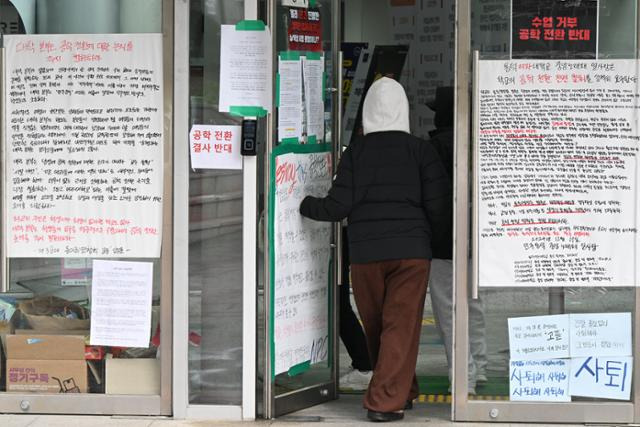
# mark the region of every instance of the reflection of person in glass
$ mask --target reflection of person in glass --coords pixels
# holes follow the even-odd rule
[[[453,235],[452,228],[445,239],[432,246],[433,254],[429,281],[430,293],[434,316],[439,334],[444,342],[446,356],[449,369],[449,375],[451,379],[453,335],[453,268],[452,259]],[[453,181],[454,165],[453,157],[454,153],[454,87],[437,87],[435,100],[426,105],[435,112],[434,121],[436,129],[430,132],[430,140],[442,160],[450,180]],[[483,305],[480,299],[469,299],[469,324],[470,328],[469,341],[470,352],[468,360],[468,394],[475,394],[475,385],[487,382],[486,371],[487,361]]]
[[[348,234],[351,263],[351,274],[355,300],[363,322],[371,361],[375,370],[364,398],[364,406],[368,411],[368,419],[375,421],[390,421],[403,419],[404,411],[419,394],[415,371],[431,255],[431,243],[444,230],[450,230],[451,212],[451,195],[450,182],[436,151],[430,144],[409,134],[409,104],[402,86],[390,78],[381,78],[372,85],[365,98],[363,110],[364,135],[347,148],[338,167],[337,175],[327,196],[323,198],[306,197],[300,207],[301,214],[312,219],[327,221],[338,221],[348,217]]]

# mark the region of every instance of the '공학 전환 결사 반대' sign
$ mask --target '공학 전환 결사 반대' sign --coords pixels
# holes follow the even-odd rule
[[[163,102],[162,35],[104,35],[49,35],[5,37],[6,66],[5,85],[7,92],[4,116],[6,127],[5,145],[7,182],[5,186],[7,253],[8,257],[159,257],[162,228],[163,168]]]

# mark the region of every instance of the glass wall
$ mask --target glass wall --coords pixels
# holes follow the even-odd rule
[[[189,184],[189,402],[199,404],[239,405],[242,401],[242,276],[242,192],[243,184],[242,171],[230,171],[211,169],[191,169]],[[220,56],[220,25],[234,24],[244,18],[244,0],[216,1],[190,0],[190,125],[240,125],[240,119],[218,111]]]
[[[470,302],[469,342],[472,356],[480,356],[477,365],[479,375],[476,390],[479,399],[509,399],[510,359],[518,358],[510,353],[508,319],[552,314],[579,313],[630,313],[634,317],[635,297],[635,287],[600,287],[598,281],[590,280],[588,287],[510,287],[480,288],[480,305]],[[472,2],[471,49],[479,51],[481,61],[510,60],[511,44],[511,1],[505,0],[489,2]],[[602,0],[597,3],[599,26],[597,39],[598,53],[597,58],[606,64],[606,59],[635,59],[637,2],[623,2]],[[530,249],[534,253],[546,245],[548,253],[556,253],[554,243],[541,236]],[[575,144],[576,155],[587,155],[589,147],[582,142],[570,141]],[[545,59],[544,51],[539,55],[534,52],[524,53],[523,58]],[[558,117],[575,117],[581,115],[570,112],[557,110]],[[585,58],[585,52],[576,52],[574,56],[569,51],[565,59]],[[545,196],[536,198],[529,206],[544,206]],[[527,148],[520,155],[535,154],[535,147],[525,142]],[[512,207],[508,204],[502,204],[503,209],[514,209],[522,216],[524,207]],[[595,399],[573,396],[572,401],[596,400],[603,401],[607,399]],[[481,248],[478,254],[481,267],[486,260]],[[552,134],[545,134],[544,141],[550,143],[553,139]],[[569,194],[564,197],[580,199],[587,196]],[[554,267],[554,274],[563,274],[563,267]],[[514,236],[522,228],[513,223]],[[550,169],[543,171],[534,176],[544,177]],[[526,125],[534,128],[542,122],[533,122]],[[481,90],[484,83],[481,75],[478,83]],[[522,87],[524,81],[518,81],[516,91]],[[546,18],[544,11],[539,11],[540,19]],[[564,238],[550,237],[560,243]],[[533,13],[527,17],[530,21],[536,17]],[[567,157],[567,167],[571,167],[571,159]],[[553,400],[553,396],[547,396],[546,401]],[[618,263],[627,263],[622,259],[617,259]],[[575,220],[569,219],[569,224],[573,224]],[[528,400],[537,399],[529,395]],[[480,112],[485,111],[480,104]],[[471,234],[479,232],[471,229]],[[539,132],[549,132],[545,129]],[[550,192],[552,187],[546,187]]]
[[[90,345],[89,332],[92,314],[92,300],[93,260],[102,259],[99,255],[84,258],[72,257],[14,258],[10,249],[7,262],[8,282],[0,297],[0,333],[3,342],[0,390],[5,391],[7,379],[17,379],[21,385],[8,391],[30,392],[34,391],[160,395],[160,363],[159,359],[161,289],[163,285],[159,258],[109,257],[109,261],[137,261],[150,268],[150,275],[145,276],[146,283],[152,280],[150,332],[142,326],[143,337],[130,346]],[[79,34],[162,33],[162,0],[38,0],[16,1],[2,0],[0,4],[0,28],[4,34]],[[43,370],[36,378],[37,368],[23,366],[21,372],[4,369],[7,359],[22,357],[16,347],[12,349],[7,340],[11,336],[40,335],[39,341],[55,343],[47,352],[32,355],[63,366],[67,358],[80,359],[83,367],[74,375],[87,380],[74,380],[73,372],[49,373]],[[110,325],[114,329],[123,328],[122,335],[138,316],[146,317],[148,302],[136,308],[122,300],[121,306],[112,294],[100,294],[109,300],[111,316],[119,317],[121,323]],[[99,143],[100,136],[94,133],[87,135],[89,145],[126,144],[123,128],[115,125],[109,143]],[[74,78],[86,85],[93,85],[100,80],[100,76],[91,75],[91,64],[82,64]],[[54,345],[69,334],[81,340],[72,344],[80,351],[70,355],[62,345]],[[69,112],[69,119],[75,123],[89,122],[80,112]],[[164,82],[155,69],[149,72],[159,92]],[[103,69],[104,74],[114,72],[113,79],[120,79],[119,74],[127,80],[126,68],[117,72],[113,68]],[[156,163],[154,168],[158,173],[154,186],[163,180],[164,164]],[[100,173],[101,180],[114,180],[114,168]],[[159,47],[155,64],[162,64],[162,42],[158,39],[154,46]],[[105,50],[111,52],[123,47],[115,42],[101,45]],[[161,111],[163,100],[160,91],[157,102],[149,107]],[[44,103],[43,112],[62,107],[53,103]],[[29,132],[31,125],[14,125],[15,131]],[[49,77],[45,71],[40,71],[33,79],[44,81]],[[119,113],[111,112],[104,119],[114,124]],[[46,44],[51,51],[63,49],[62,45]],[[162,137],[155,134],[156,141],[162,154]],[[163,129],[163,116],[158,115],[156,125]],[[41,168],[47,159],[38,158],[36,168]],[[64,161],[70,165],[75,158],[71,153]],[[143,146],[139,135],[131,144]],[[74,135],[70,145],[78,143],[79,135]],[[126,305],[126,312],[114,313]],[[40,131],[45,120],[41,118],[39,123]],[[160,215],[162,207],[161,202],[156,212]],[[65,167],[59,167],[58,172],[65,173]],[[84,212],[77,212],[77,218],[83,217]],[[125,234],[135,231],[120,229]],[[94,61],[101,55],[92,55]],[[136,209],[144,209],[140,203]],[[149,297],[147,288],[143,292]],[[70,219],[58,218],[63,222]],[[69,45],[69,49],[79,48]]]

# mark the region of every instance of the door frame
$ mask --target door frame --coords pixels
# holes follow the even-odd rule
[[[454,258],[454,353],[452,416],[453,421],[491,422],[586,423],[636,423],[640,421],[640,388],[638,372],[640,368],[640,358],[635,355],[634,363],[633,393],[631,402],[590,402],[548,403],[469,400],[467,395],[468,369],[467,357],[469,349],[468,306],[469,289],[467,285],[469,277],[472,273],[467,262],[471,237],[469,227],[469,188],[473,184],[469,176],[471,140],[470,126],[472,110],[471,106],[472,72],[471,31],[471,0],[457,0],[455,14],[456,19],[455,54],[455,145]],[[633,342],[640,343],[640,288],[636,288]],[[640,34],[636,25],[636,36],[640,43]],[[473,253],[474,266],[477,262],[477,254]],[[637,24],[640,18],[636,17]]]
[[[270,308],[271,294],[270,283],[271,275],[269,258],[272,249],[269,241],[268,227],[264,227],[264,309],[264,321],[261,326],[265,338],[261,351],[264,365],[262,399],[263,417],[269,419],[318,404],[337,399],[338,395],[337,377],[339,370],[339,341],[337,285],[340,279],[338,268],[341,253],[338,243],[339,236],[338,227],[333,226],[332,251],[333,261],[331,275],[333,284],[329,306],[333,307],[329,324],[332,350],[328,353],[331,360],[331,380],[279,395],[275,394],[275,382],[271,376],[272,368],[271,351],[272,343],[268,336],[271,329]],[[340,136],[341,80],[340,46],[341,42],[341,0],[331,0],[331,50],[332,78],[330,90],[332,94],[332,122],[331,129],[334,160],[340,144]],[[269,212],[269,204],[271,160],[272,152],[277,140],[277,129],[276,114],[268,114],[267,123],[264,168],[265,179],[264,184],[264,213]],[[276,93],[275,77],[278,71],[277,50],[277,7],[281,0],[267,0],[267,24],[271,30],[273,53],[273,93]],[[333,161],[334,174],[338,163]]]
[[[174,136],[174,217],[174,283],[181,285],[174,287],[174,322],[173,411],[174,418],[240,421],[254,420],[256,416],[256,375],[257,349],[256,345],[257,303],[256,243],[257,239],[257,156],[243,156],[243,179],[242,296],[243,301],[242,328],[242,405],[190,404],[189,399],[189,365],[188,361],[189,347],[188,341],[189,327],[189,169],[190,162],[188,148],[189,140],[189,32],[190,0],[175,1],[175,34],[174,43],[175,69],[174,89],[175,93]],[[258,0],[244,0],[244,19],[251,20],[258,19]]]

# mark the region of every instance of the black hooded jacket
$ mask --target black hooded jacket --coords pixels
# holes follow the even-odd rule
[[[324,198],[306,197],[300,207],[301,215],[323,221],[339,221],[348,217],[348,234],[351,263],[364,263],[387,260],[421,258],[432,259],[431,244],[447,238],[451,231],[452,206],[450,181],[435,148],[429,143],[413,136],[404,131],[386,130],[367,133],[367,125],[365,121],[365,136],[358,139],[346,149],[338,167],[337,174],[328,195]],[[388,124],[377,129],[389,128]],[[367,111],[365,102],[364,116]]]

